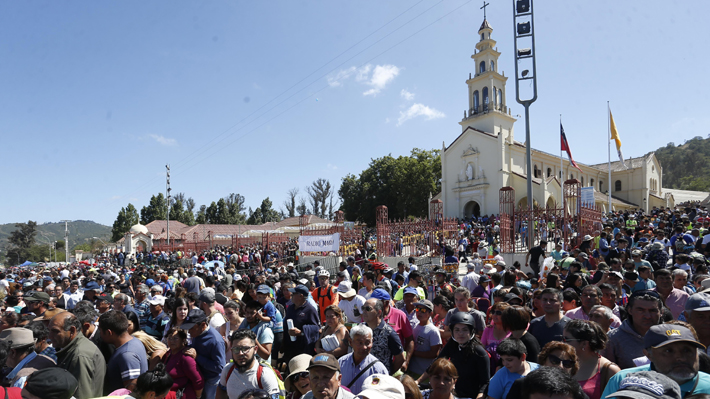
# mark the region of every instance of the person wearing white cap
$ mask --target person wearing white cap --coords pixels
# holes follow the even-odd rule
[[[340,283],[337,289],[337,292],[340,298],[338,305],[343,311],[349,323],[359,323],[363,322],[361,310],[366,300],[362,296],[358,295],[354,289],[353,289],[350,281],[345,281]]]
[[[374,374],[367,378],[362,385],[362,389],[363,389],[357,397],[365,399],[398,399],[405,398],[405,392],[404,387],[400,381],[391,376],[383,374]]]

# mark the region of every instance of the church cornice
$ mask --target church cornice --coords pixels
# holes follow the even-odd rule
[[[500,81],[504,84],[508,81],[508,77],[502,75],[495,71],[487,71],[482,73],[478,73],[465,82],[470,85],[482,80],[484,80],[491,77]]]

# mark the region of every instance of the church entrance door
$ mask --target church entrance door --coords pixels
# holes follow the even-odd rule
[[[465,205],[464,210],[464,216],[467,218],[476,217],[476,218],[480,217],[480,205],[475,201],[470,201]]]

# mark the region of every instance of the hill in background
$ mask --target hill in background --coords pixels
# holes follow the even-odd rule
[[[73,249],[76,245],[86,243],[93,237],[97,237],[108,243],[111,236],[111,227],[102,225],[92,221],[80,220],[69,222],[69,246]],[[51,242],[64,240],[65,228],[65,224],[61,222],[55,223],[46,223],[37,226],[37,233],[35,237],[36,244],[47,244],[47,241],[40,232],[44,233]],[[8,224],[0,224],[0,250],[4,250],[8,244],[7,240],[11,232],[17,230],[13,222]]]
[[[655,155],[661,164],[663,171],[663,187],[666,188],[699,191],[710,191],[710,137],[704,139],[698,136],[680,145],[673,143],[668,143],[666,147],[662,147],[655,151]]]

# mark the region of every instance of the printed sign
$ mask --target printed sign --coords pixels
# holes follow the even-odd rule
[[[340,233],[336,233],[331,235],[307,236],[300,236],[298,240],[299,250],[305,252],[320,252],[329,251],[336,252],[339,250],[340,242]]]

